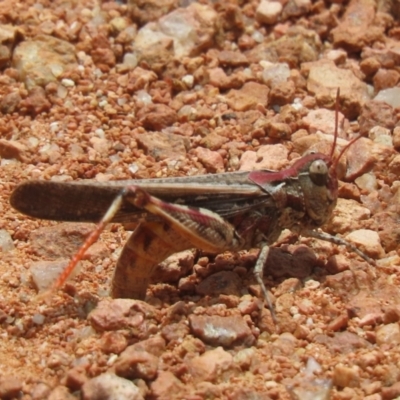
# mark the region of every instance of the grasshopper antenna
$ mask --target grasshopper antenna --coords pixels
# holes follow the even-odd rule
[[[333,144],[331,150],[330,159],[334,158],[333,157],[336,146],[338,133],[339,117],[339,105],[340,91],[340,87],[338,87],[336,95],[335,108],[335,131]]]
[[[333,158],[336,147],[338,134],[339,124],[339,113],[340,88],[339,86],[336,93],[335,110],[335,127],[334,140],[332,146],[330,155],[330,159],[333,160],[332,163],[332,168],[335,172],[336,171],[338,163],[343,155],[348,149],[353,144],[363,136],[361,135],[360,135],[356,137],[349,141],[349,142],[340,152],[338,156],[339,157]]]

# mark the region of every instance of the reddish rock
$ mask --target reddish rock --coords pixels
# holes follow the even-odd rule
[[[354,183],[346,182],[339,182],[338,196],[339,198],[350,199],[359,201],[360,199],[360,191],[358,187]]]
[[[24,154],[27,150],[26,146],[16,141],[10,140],[0,139],[0,156],[3,158],[8,159],[12,159],[14,158],[18,160],[22,161],[26,158]]]
[[[376,73],[373,78],[373,82],[376,93],[383,89],[395,87],[398,82],[400,78],[400,74],[395,70],[393,70],[379,69]]]
[[[209,82],[212,86],[217,87],[221,89],[230,88],[229,79],[228,75],[225,73],[224,69],[218,67],[216,68],[211,68],[208,70],[208,74]]]
[[[161,332],[164,339],[165,338],[168,342],[175,341],[180,341],[184,339],[189,333],[189,328],[187,324],[182,322],[178,323],[175,323],[169,324],[163,327]]]
[[[71,394],[67,387],[63,386],[59,386],[55,387],[48,396],[46,400],[76,400],[75,396]]]
[[[147,153],[157,160],[163,160],[169,158],[176,159],[180,156],[185,156],[187,151],[188,145],[188,139],[179,135],[168,133],[156,132],[148,133],[141,134],[136,136],[138,143]]]
[[[357,360],[357,364],[362,368],[364,369],[368,367],[373,367],[380,364],[382,361],[382,353],[378,350],[371,350],[367,352],[362,354],[361,353],[359,359]]]
[[[137,114],[138,119],[140,120],[143,125],[145,129],[150,130],[163,130],[162,129],[172,125],[177,121],[177,115],[175,111],[166,105],[162,104],[152,104],[145,107],[141,108]]]
[[[379,146],[374,144],[370,139],[362,138],[356,141],[347,151],[346,156],[348,161],[348,167],[346,172],[345,179],[349,181],[354,181],[358,177],[370,171],[374,167],[376,167],[377,159],[374,155],[374,148],[378,149]]]
[[[333,39],[334,46],[344,48],[350,51],[360,51],[364,46],[374,42],[382,40],[384,31],[384,27],[375,22],[376,14],[376,6],[374,2],[370,0],[351,0],[346,10],[341,23],[331,32]]]
[[[278,105],[282,106],[283,105],[292,103],[294,99],[296,90],[295,85],[292,81],[288,81],[279,84],[272,88],[269,94],[269,103],[273,105]]]
[[[225,66],[233,67],[234,68],[242,66],[246,66],[249,64],[247,58],[244,54],[240,52],[227,50],[223,50],[218,53],[218,60],[220,65]]]
[[[20,105],[21,99],[21,95],[17,92],[14,92],[4,95],[0,101],[0,111],[4,114],[10,114],[16,111],[18,111]]]
[[[25,109],[27,113],[35,115],[39,114],[43,112],[47,112],[51,109],[51,104],[48,100],[45,92],[42,87],[35,87],[30,90],[28,95],[25,99],[21,100],[20,105],[21,109]]]
[[[276,297],[282,296],[280,295],[288,293],[293,293],[299,290],[302,286],[302,282],[300,279],[296,278],[290,278],[286,279],[275,288],[274,295]]]
[[[334,275],[328,275],[325,280],[324,285],[334,291],[335,295],[342,299],[345,302],[349,312],[352,315],[361,311],[364,313],[374,312],[378,309],[369,310],[365,310],[362,306],[360,311],[356,306],[353,310],[348,307],[350,301],[358,302],[352,298],[353,292],[359,288],[361,284],[368,285],[372,284],[372,283],[363,271],[355,271],[356,266],[361,263],[353,261],[353,271],[346,270],[342,272],[338,273]],[[365,306],[368,307],[367,303]]]
[[[318,135],[314,134],[308,134],[308,131],[304,129],[300,129],[300,130],[296,132],[292,135],[293,147],[293,151],[298,154],[301,155],[305,154],[307,150],[308,150],[318,144],[321,140],[321,139]]]
[[[73,391],[75,391],[80,390],[83,385],[88,381],[88,379],[85,372],[85,367],[78,367],[80,366],[72,368],[68,371],[66,376],[66,380],[65,385]]]
[[[334,274],[348,270],[351,268],[351,263],[349,259],[344,255],[340,254],[336,254],[338,255],[334,255],[329,258],[326,265],[326,269],[329,273]]]
[[[47,384],[40,382],[35,385],[30,394],[31,394],[32,399],[35,400],[48,399],[51,392],[51,388]]]
[[[195,150],[195,154],[198,158],[201,163],[205,166],[208,171],[213,172],[224,172],[224,162],[222,156],[218,152],[214,151],[201,147],[197,147]]]
[[[132,382],[123,378],[121,378],[111,373],[104,373],[86,382],[82,388],[82,400],[98,400],[107,399],[130,400],[144,400],[138,387]]]
[[[267,145],[261,146],[256,152],[252,151],[248,151],[244,152],[240,160],[240,171],[248,171],[264,169],[277,170],[281,170],[288,165],[288,150],[284,145],[280,144],[274,145]]]
[[[133,92],[147,88],[151,83],[157,80],[157,74],[152,71],[137,67],[129,74],[129,82],[127,88],[130,92]]]
[[[360,68],[363,73],[369,77],[372,77],[379,69],[381,65],[379,61],[374,57],[367,57],[360,62]]]
[[[332,50],[328,50],[326,54],[327,59],[334,61],[336,65],[343,65],[347,58],[347,52],[341,49],[334,49]]]
[[[382,314],[382,310],[381,306],[380,299],[372,296],[364,291],[361,292],[351,298],[347,305],[347,310],[351,317],[357,317],[361,319],[369,315],[373,315]]]
[[[253,82],[246,82],[240,90],[236,90],[232,89],[227,96],[227,101],[229,105],[233,110],[238,111],[246,111],[251,109],[255,109],[257,105],[261,105],[266,107],[268,103],[268,97],[269,89],[267,86]]]
[[[315,62],[302,64],[302,68],[305,73],[308,71],[307,89],[311,92],[315,94],[318,104],[330,108],[335,104],[336,100],[337,88],[340,88],[340,110],[347,118],[352,119],[356,118],[365,102],[369,100],[369,96],[366,83],[362,82],[351,70],[347,70],[337,67],[333,61],[327,60],[320,60]]]
[[[248,76],[240,70],[229,75],[226,75],[225,72],[221,72],[219,67],[211,70],[209,76],[210,84],[222,90],[237,89],[241,88],[248,79]]]
[[[345,387],[358,387],[360,384],[360,368],[357,366],[348,367],[341,364],[335,366],[333,373],[333,380],[334,384],[342,388]]]
[[[207,148],[211,150],[217,150],[221,148],[223,144],[227,143],[229,140],[228,138],[222,135],[218,134],[218,132],[217,131],[213,131],[211,132],[201,139],[200,144],[202,146]]]
[[[157,373],[158,365],[158,357],[155,356],[145,351],[136,350],[133,346],[129,346],[120,356],[114,365],[115,370],[117,375],[123,377],[131,379],[140,379],[151,380],[155,378]]]
[[[345,238],[345,239],[352,243],[365,254],[373,258],[380,258],[384,256],[384,251],[381,245],[379,236],[377,232],[370,230],[364,229],[361,229],[350,232]]]
[[[91,54],[94,63],[104,72],[108,72],[108,70],[116,65],[116,57],[112,49],[110,48],[97,48],[92,51]]]
[[[23,380],[15,376],[7,375],[3,375],[1,376],[0,377],[0,398],[3,399],[10,399],[19,397],[20,393],[22,389]]]
[[[395,346],[400,344],[400,328],[398,323],[396,322],[379,327],[376,332],[376,341],[377,345],[380,345],[385,344],[391,346]]]
[[[397,305],[392,305],[385,307],[383,307],[384,312],[384,316],[383,321],[386,324],[400,321],[400,306],[396,304]]]
[[[228,398],[237,399],[241,399],[240,395],[236,396],[235,390],[230,390],[230,386],[226,391],[222,385],[217,383],[214,384],[210,382],[205,381],[197,384],[194,389],[195,396],[199,396],[199,398],[204,399],[208,397],[215,398],[223,398],[225,395]],[[248,391],[246,394],[248,395]]]
[[[390,400],[398,398],[400,395],[400,382],[397,382],[395,383],[389,387],[383,387],[381,392],[382,398],[384,400]]]
[[[394,156],[394,157],[392,160],[389,165],[389,170],[393,175],[398,176],[400,175],[400,155],[398,154]]]
[[[366,340],[358,336],[357,334],[349,332],[335,332],[332,337],[324,335],[318,335],[314,338],[316,343],[320,343],[326,345],[329,351],[334,354],[346,354],[354,352],[359,349],[363,349],[364,350],[372,348],[372,345]]]
[[[62,223],[53,226],[40,228],[32,232],[30,236],[31,245],[34,253],[39,256],[47,259],[68,258],[78,250],[87,236],[94,230],[94,224],[86,223]]]
[[[106,332],[102,335],[101,340],[100,346],[103,352],[107,354],[119,354],[124,351],[127,346],[127,341],[124,335],[120,332],[116,332],[110,331],[112,332]]]
[[[250,329],[241,316],[229,316],[225,317],[217,316],[211,316],[191,315],[189,318],[190,327],[194,335],[200,338],[207,343],[211,345],[229,347],[239,345],[249,346],[253,343],[255,339]]]
[[[206,381],[211,382],[215,381],[225,372],[231,368],[233,361],[233,357],[228,352],[224,351],[222,347],[217,347],[216,349],[210,350],[199,356],[192,358],[188,363],[189,371],[191,375],[195,382],[199,382]]]
[[[90,322],[96,330],[103,331],[123,329],[130,328],[132,333],[134,333],[142,339],[149,336],[152,332],[148,330],[150,321],[145,320],[159,319],[159,312],[155,308],[144,302],[138,300],[122,299],[117,299],[111,300],[107,299],[100,302],[97,307],[90,313],[88,318]]]
[[[395,67],[399,60],[398,40],[394,39],[388,39],[385,46],[371,47],[364,47],[361,54],[362,59],[370,58],[372,57],[376,59],[381,67],[386,68],[391,68]]]
[[[347,327],[349,322],[349,318],[347,314],[342,314],[332,320],[328,325],[327,328],[328,331],[341,331]]]
[[[269,274],[277,278],[288,277],[305,278],[310,274],[312,266],[318,264],[316,255],[314,253],[309,247],[302,245],[294,245],[284,249],[275,248],[270,249],[270,253],[264,268],[265,274]]]
[[[90,247],[82,258],[84,260],[89,260],[93,262],[95,261],[102,260],[110,256],[110,249],[102,242],[97,242],[90,246]]]
[[[164,339],[161,336],[157,335],[148,339],[139,341],[133,345],[129,346],[129,348],[135,351],[144,351],[149,353],[157,357],[161,357],[161,356],[165,351],[166,344]]]
[[[265,128],[264,128],[266,132],[268,137],[276,139],[285,140],[289,139],[292,133],[292,130],[289,124],[284,123],[272,120],[266,124]]]
[[[91,139],[90,137],[90,142],[94,150],[104,157],[105,157],[109,154],[110,148],[110,143],[107,139],[103,138],[96,137],[92,137]]]
[[[398,126],[394,128],[393,133],[393,144],[396,150],[398,151],[400,148],[400,126]]]
[[[270,42],[264,41],[255,47],[246,54],[251,63],[256,63],[261,61],[280,62],[285,62],[292,68],[298,67],[303,63],[317,60],[321,51],[321,41],[317,34],[313,31],[298,27],[294,27],[286,31],[285,34],[277,39]]]
[[[362,109],[358,119],[360,127],[360,134],[364,135],[368,135],[370,129],[376,126],[380,126],[391,130],[395,127],[397,119],[396,114],[394,108],[387,104],[383,102],[373,100],[366,103],[365,104]]]
[[[284,356],[288,356],[290,357],[293,353],[295,349],[297,344],[297,338],[290,333],[286,332],[279,335],[279,337],[272,343],[273,349],[274,350],[272,350],[274,354],[279,354]]]
[[[170,12],[178,6],[178,0],[165,0],[161,3],[157,0],[136,0],[134,1],[128,1],[127,3],[129,12],[133,20],[139,22],[141,26],[148,22],[157,20],[164,15]]]
[[[312,134],[320,131],[326,134],[334,135],[335,131],[335,121],[336,115],[335,111],[324,109],[319,109],[315,110],[311,110],[302,120],[308,125],[308,131]],[[338,117],[338,124],[339,130],[338,134],[340,138],[343,133],[341,128],[345,120],[344,115],[339,112]]]
[[[378,232],[381,243],[386,252],[398,249],[400,242],[400,227],[398,223],[398,214],[389,212],[381,212],[373,215],[373,219],[377,225],[372,226]]]
[[[169,371],[160,371],[157,377],[150,385],[151,391],[156,399],[169,399],[172,393],[175,398],[185,397],[184,395],[187,391],[187,385],[184,384]]]
[[[383,314],[380,312],[376,313],[371,313],[367,314],[358,321],[358,326],[362,327],[367,326],[374,326],[379,325],[382,323],[383,319]]]
[[[173,283],[178,281],[182,277],[186,275],[193,269],[194,261],[194,256],[193,251],[189,250],[185,250],[185,251],[174,254],[169,257],[164,261],[158,265],[152,277],[152,282],[155,283],[160,282],[169,283]]]
[[[216,296],[221,294],[230,295],[240,296],[242,287],[242,281],[239,276],[235,273],[230,271],[221,271],[211,275],[203,280],[196,288],[196,292],[201,295]]]

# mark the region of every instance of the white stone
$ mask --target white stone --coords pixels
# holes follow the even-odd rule
[[[73,80],[65,78],[64,78],[61,80],[61,84],[66,87],[73,87],[75,86],[75,82]]]
[[[265,65],[264,70],[262,73],[262,78],[264,83],[268,85],[271,89],[282,83],[286,82],[290,76],[290,70],[289,66],[285,63],[276,63],[274,64],[270,63],[270,65]]]
[[[366,173],[355,179],[355,182],[358,187],[362,190],[366,191],[369,193],[376,191],[378,189],[378,185],[376,177],[373,173]]]
[[[374,100],[384,102],[388,104],[394,108],[400,107],[400,87],[393,87],[395,88],[390,88],[379,91],[379,93],[375,96]]]
[[[15,247],[12,239],[10,235],[6,230],[2,229],[0,231],[0,251],[4,253],[13,250]]]
[[[262,0],[259,5],[256,11],[256,18],[259,22],[267,24],[273,24],[277,22],[278,18],[281,13],[283,8],[281,3],[279,2],[264,0]]]
[[[131,69],[135,68],[138,64],[138,62],[137,55],[134,53],[126,53],[123,58],[123,64]]]
[[[192,88],[194,83],[194,79],[193,75],[186,75],[182,77],[182,80],[188,88]]]

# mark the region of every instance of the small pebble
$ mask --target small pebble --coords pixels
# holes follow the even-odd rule
[[[13,241],[10,234],[5,230],[4,229],[0,229],[0,248],[3,253],[11,251],[15,248]]]

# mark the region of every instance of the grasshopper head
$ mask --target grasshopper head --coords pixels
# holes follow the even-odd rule
[[[266,171],[262,170],[250,172],[248,176],[250,180],[258,185],[275,200],[278,214],[287,212],[289,216],[291,210],[303,216],[299,222],[296,218],[284,218],[285,222],[283,228],[292,228],[298,223],[305,228],[313,228],[318,227],[325,223],[329,218],[336,204],[338,188],[338,182],[335,167],[332,169],[332,162],[330,157],[321,153],[313,153],[305,156],[296,161],[291,167],[285,170],[277,172]]]
[[[319,227],[328,221],[337,203],[338,189],[337,167],[340,159],[344,153],[360,136],[352,140],[343,148],[338,156],[334,158],[338,133],[338,120],[339,92],[338,90],[336,104],[335,127],[335,133],[330,155],[319,153],[310,153],[297,160],[291,167],[283,171],[276,172],[266,171],[253,171],[249,174],[248,178],[260,187],[273,198],[276,204],[277,212],[286,215],[282,219],[282,228],[292,228],[297,227],[310,229]]]
[[[334,158],[338,135],[339,105],[340,90],[338,88],[336,97],[335,118],[335,129],[333,142],[329,156],[319,153],[310,154],[302,158],[291,168],[293,168],[303,171],[299,173],[299,181],[302,174],[306,177],[301,182],[304,198],[304,208],[310,219],[310,226],[314,223],[314,227],[319,227],[328,221],[336,205],[338,193],[338,188],[337,167],[342,156],[349,147],[362,136],[359,136],[352,140],[344,147],[336,158]],[[299,164],[296,168],[296,164]]]
[[[290,168],[298,174],[292,176],[288,186],[297,187],[301,189],[296,199],[287,199],[292,203],[294,208],[299,206],[295,203],[301,202],[301,207],[305,213],[305,224],[310,228],[318,227],[324,224],[329,218],[336,205],[338,189],[338,181],[336,171],[336,167],[332,168],[332,162],[330,157],[321,153],[313,153],[305,156],[300,159]]]

